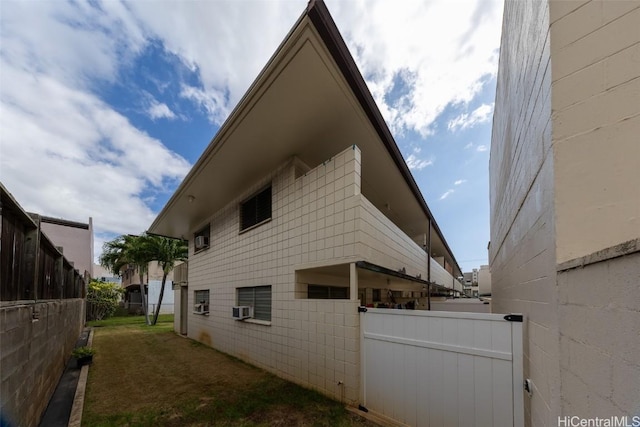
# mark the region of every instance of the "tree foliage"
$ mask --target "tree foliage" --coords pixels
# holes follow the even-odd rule
[[[146,236],[146,244],[147,250],[153,260],[158,262],[163,271],[163,275],[158,302],[151,324],[156,325],[161,306],[168,274],[172,271],[176,262],[181,261],[186,261],[188,257],[188,248],[186,242],[182,240],[171,239],[159,236]]]
[[[101,320],[110,316],[114,313],[117,307],[123,291],[119,284],[115,283],[92,280],[88,285],[87,302],[87,320]]]
[[[100,258],[100,263],[114,273],[119,275],[122,269],[129,265],[135,266],[140,276],[140,287],[142,299],[142,306],[147,324],[156,324],[162,302],[167,276],[173,269],[176,262],[186,260],[188,255],[188,249],[185,241],[153,235],[144,234],[139,236],[127,235],[120,236],[113,240],[105,243],[103,247],[103,253]],[[144,288],[144,275],[148,270],[148,264],[153,261],[157,261],[163,271],[162,283],[157,307],[151,322],[147,310],[147,301]]]
[[[115,274],[120,275],[123,268],[130,265],[134,266],[138,271],[140,279],[139,283],[141,296],[141,305],[145,318],[147,324],[150,324],[147,308],[147,300],[144,282],[144,275],[147,271],[148,265],[152,258],[146,247],[145,241],[147,237],[146,235],[137,236],[133,235],[121,235],[111,241],[105,242],[103,246],[103,252],[100,258],[101,265]]]

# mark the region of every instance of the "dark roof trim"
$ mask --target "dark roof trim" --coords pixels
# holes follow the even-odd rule
[[[419,189],[400,151],[361,74],[324,2],[320,0],[310,0],[307,9],[307,14],[317,30],[332,56],[376,131],[392,157],[396,165],[404,177],[427,217],[432,220],[432,224],[449,252],[459,271],[462,272],[456,260]]]
[[[356,261],[356,267],[367,270],[382,274],[391,276],[405,280],[422,284],[426,286],[430,286],[432,289],[441,290],[445,290],[449,291],[454,290],[444,286],[429,282],[420,278],[408,275],[408,274],[397,271],[392,270],[375,264],[370,263],[366,261]]]
[[[42,216],[38,214],[30,213],[31,217],[39,217],[40,221],[41,222],[69,227],[76,228],[84,229],[89,230],[89,224],[72,221],[59,218],[48,217],[46,216]]]

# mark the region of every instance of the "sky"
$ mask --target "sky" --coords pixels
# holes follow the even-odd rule
[[[0,6],[0,180],[26,211],[85,223],[93,218],[95,258],[101,253],[102,243],[124,233],[140,233],[146,230],[307,6],[304,0],[117,1],[1,1]],[[489,240],[489,151],[502,18],[502,2],[497,0],[379,0],[324,0],[329,9],[436,220],[464,272],[487,263],[487,244]]]

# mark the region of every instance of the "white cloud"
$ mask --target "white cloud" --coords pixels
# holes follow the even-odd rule
[[[305,2],[239,2],[233,1],[195,2],[165,1],[160,8],[155,2],[122,2],[117,0],[89,2],[4,2],[0,16],[2,84],[0,88],[0,124],[2,132],[1,180],[25,208],[45,214],[83,221],[92,215],[98,235],[143,231],[156,215],[143,197],[172,189],[189,168],[188,162],[140,129],[100,98],[98,88],[121,81],[122,73],[152,42],[176,57],[197,75],[195,79],[180,83],[180,96],[202,108],[213,123],[222,123],[303,11]],[[468,105],[480,91],[488,77],[496,75],[502,1],[475,2],[473,7],[451,7],[450,1],[403,1],[401,8],[393,2],[356,0],[350,2],[326,1],[385,118],[396,132],[411,130],[428,136],[435,121],[448,105]],[[179,116],[165,104],[151,103],[146,113],[153,118],[174,118]],[[434,162],[413,152],[406,160],[411,169],[421,170]],[[390,100],[386,97],[400,79],[403,84],[400,99]],[[480,109],[469,114],[477,120],[484,118]]]
[[[20,70],[6,64],[3,68],[3,77],[14,84],[2,86],[2,101],[0,105],[0,126],[3,130],[2,180],[26,209],[54,216],[85,221],[91,215],[98,230],[107,230],[119,233],[143,231],[154,218],[154,213],[140,199],[143,189],[163,190],[167,183],[183,178],[190,166],[183,158],[167,149],[157,140],[133,127],[126,118],[113,110],[93,95],[70,88],[52,78],[42,75],[32,75],[25,78]],[[32,99],[45,99],[49,102],[31,102]]]
[[[229,107],[226,103],[224,93],[221,93],[215,90],[206,91],[192,86],[183,85],[180,96],[186,99],[189,99],[202,108],[207,114],[211,122],[221,124],[230,112]]]
[[[456,180],[453,184],[457,186],[462,184],[468,181],[465,179],[459,179],[461,180]]]
[[[488,150],[488,147],[485,145],[479,145],[476,149],[476,151],[480,152],[484,152]]]
[[[450,131],[463,130],[488,121],[490,120],[494,105],[493,103],[491,104],[483,104],[472,112],[471,114],[464,113],[449,122],[447,127]]]
[[[450,189],[443,193],[439,199],[439,200],[443,200],[447,198],[447,197],[453,193],[454,193],[454,190],[452,189]]]
[[[411,154],[406,160],[407,166],[412,170],[421,170],[428,166],[432,165],[434,160],[430,159],[420,159],[413,154]]]
[[[240,99],[286,35],[304,8],[304,3],[282,1],[274,2],[251,2],[221,1],[199,2],[167,1],[160,8],[154,2],[136,2],[126,3],[131,13],[146,31],[161,41],[164,49],[176,55],[187,66],[198,74],[201,85],[185,85],[181,95],[201,106],[206,112],[213,123],[221,124]]]
[[[446,0],[438,1],[402,1],[402,7],[391,1],[355,1],[343,2],[327,0],[328,5],[385,117],[395,130],[404,128],[414,130],[425,136],[431,133],[433,123],[448,105],[467,104],[479,93],[488,76],[496,76],[497,70],[502,12],[502,1],[489,1],[457,3]],[[405,83],[409,89],[398,104],[391,104],[384,99],[394,85],[394,79],[407,76]]]
[[[175,119],[176,117],[175,113],[168,107],[165,103],[153,102],[151,106],[147,109],[147,113],[151,119],[155,120],[160,118]]]
[[[471,142],[469,142],[469,143],[465,145],[464,149],[469,149],[473,147],[473,143]]]

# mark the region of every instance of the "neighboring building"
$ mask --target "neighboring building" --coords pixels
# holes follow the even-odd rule
[[[579,416],[582,421],[640,414],[640,300],[639,291],[640,263],[640,1],[529,1],[506,1],[505,8],[490,161],[492,303],[494,312],[520,312],[524,314],[525,377],[531,378],[532,393],[526,404],[527,426],[559,425],[559,417]]]
[[[0,372],[1,381],[0,404],[0,425],[37,426],[63,371],[72,349],[82,330],[85,318],[85,282],[82,274],[77,271],[40,227],[41,223],[33,220],[0,182],[1,249],[0,254]]]
[[[491,296],[491,276],[490,267],[487,265],[482,265],[478,271],[477,269],[477,289],[474,291],[478,292],[476,296],[484,297],[482,296]]]
[[[125,289],[124,300],[124,306],[131,313],[142,313],[142,300],[140,290],[140,276],[137,269],[133,266],[129,265],[121,270],[120,274],[122,287]],[[149,312],[154,311],[157,304],[158,298],[162,285],[163,270],[157,261],[153,261],[149,263],[146,273],[143,278],[145,286],[145,291]],[[173,270],[167,276],[161,309],[161,313],[174,313],[174,298],[172,290],[173,280]]]
[[[360,391],[360,319],[357,311],[360,304],[428,308],[430,294],[461,294],[461,271],[399,151],[327,9],[321,1],[312,2],[149,229],[151,233],[189,240],[188,280],[180,271],[176,286],[176,304],[180,306],[176,329],[196,340],[257,365],[280,376],[350,403],[358,402]],[[250,316],[242,322],[232,318]]]
[[[93,266],[93,278],[101,281],[121,284],[122,280],[120,276],[114,274],[110,271],[102,266],[94,263]]]
[[[470,297],[473,296],[473,276],[472,272],[467,272],[463,273],[463,292],[466,296]]]
[[[465,293],[468,297],[479,298],[479,291],[480,269],[474,269],[470,272],[464,273],[463,278]],[[480,268],[487,267],[488,270],[488,266],[482,266]]]
[[[92,218],[89,218],[88,223],[83,223],[56,218],[49,217],[36,214],[30,214],[35,221],[39,222],[42,230],[53,242],[61,251],[65,256],[81,274],[87,273],[90,277],[94,277],[93,272],[93,255],[94,251],[93,242],[93,235]]]

